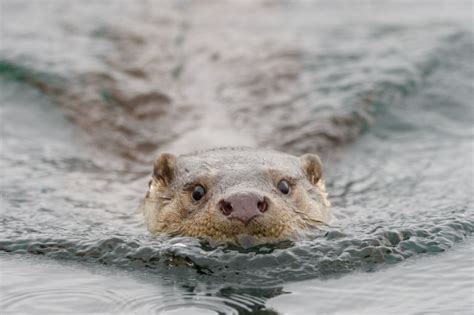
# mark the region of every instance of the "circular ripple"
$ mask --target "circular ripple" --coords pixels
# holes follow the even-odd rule
[[[60,289],[32,290],[12,293],[4,296],[0,303],[0,309],[6,312],[20,311],[24,312],[24,307],[31,307],[33,304],[35,310],[46,310],[75,311],[74,306],[88,307],[90,311],[106,311],[112,306],[120,302],[122,298],[111,291],[105,290],[99,290],[91,288],[71,289]]]
[[[264,308],[264,304],[265,300],[256,298],[243,294],[231,294],[227,296],[219,295],[209,295],[188,293],[180,294],[169,293],[164,295],[159,296],[152,294],[129,298],[118,304],[114,311],[120,313],[167,314],[176,314],[180,313],[193,314],[239,314],[243,312],[250,312]]]

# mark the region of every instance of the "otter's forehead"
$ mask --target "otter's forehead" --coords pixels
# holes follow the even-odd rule
[[[290,177],[301,177],[303,174],[300,158],[280,152],[265,150],[243,149],[222,149],[217,150],[201,152],[194,154],[179,156],[177,160],[177,175],[184,180],[191,180],[196,177],[215,176],[229,180],[240,181],[247,179],[260,178],[264,174],[274,171]]]

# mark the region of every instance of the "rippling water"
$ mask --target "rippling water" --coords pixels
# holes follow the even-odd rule
[[[58,313],[274,314],[353,313],[471,313],[473,308],[473,147],[473,42],[472,3],[425,2],[414,5],[403,2],[359,3],[229,2],[151,2],[89,3],[49,1],[44,4],[4,0],[1,7],[0,87],[2,198],[0,235],[1,293],[0,309],[5,312]],[[323,154],[334,218],[331,225],[305,239],[252,248],[214,247],[194,239],[149,236],[140,216],[134,212],[146,186],[151,159],[161,150],[183,151],[193,149],[196,144],[210,146],[230,143],[271,147],[295,154],[316,151]]]

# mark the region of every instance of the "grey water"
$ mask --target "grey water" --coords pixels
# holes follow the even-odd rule
[[[425,1],[414,3],[404,1],[306,2],[281,1],[227,2],[206,1],[36,2],[2,0],[0,8],[0,134],[1,140],[0,311],[6,314],[98,313],[133,314],[420,314],[424,313],[471,314],[474,310],[473,192],[474,188],[474,117],[473,2]],[[275,148],[290,153],[317,152],[322,155],[333,215],[331,224],[308,238],[246,249],[225,246],[213,247],[201,240],[150,235],[136,209],[145,192],[153,158],[162,150],[184,151],[207,143],[211,146],[231,143]]]

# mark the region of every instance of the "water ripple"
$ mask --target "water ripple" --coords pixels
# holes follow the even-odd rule
[[[409,224],[387,226],[367,223],[352,229],[346,228],[342,230],[335,227],[328,227],[322,235],[320,231],[311,236],[305,235],[310,239],[271,245],[262,245],[248,249],[226,246],[215,247],[191,238],[159,238],[147,237],[131,240],[127,235],[111,237],[94,238],[86,240],[69,237],[65,239],[49,238],[10,238],[0,240],[0,251],[12,253],[28,253],[69,260],[95,261],[102,264],[118,266],[128,269],[145,268],[171,277],[197,279],[211,278],[219,282],[253,285],[258,284],[277,284],[283,281],[335,276],[358,269],[370,271],[381,265],[397,263],[418,254],[431,254],[443,252],[472,234],[474,230],[474,220],[462,214],[458,214],[445,218],[437,216],[424,219],[425,223],[414,222]]]
[[[213,296],[195,294],[191,293],[186,295],[179,296],[179,297],[172,293],[159,296],[153,294],[127,299],[118,304],[113,312],[124,313],[136,312],[150,314],[160,314],[170,312],[174,310],[204,310],[219,314],[238,314],[242,309],[249,312],[252,310],[245,304],[240,302]]]
[[[71,275],[64,290],[42,290],[50,284],[40,282],[38,291],[12,277],[0,306],[6,310],[45,306],[54,307],[55,303],[76,306],[75,296],[100,306],[112,303],[115,312],[164,313],[271,313],[263,306],[268,299],[287,293],[280,288],[265,290],[265,286],[316,278],[337,278],[353,271],[374,271],[403,262],[412,257],[435,255],[457,246],[464,239],[470,244],[474,230],[472,152],[472,24],[461,5],[447,7],[437,2],[406,6],[392,1],[378,5],[276,3],[263,5],[259,1],[240,6],[229,3],[183,1],[178,4],[133,2],[122,4],[69,2],[38,5],[19,0],[5,1],[5,20],[0,59],[0,85],[2,153],[0,158],[2,211],[0,222],[0,254],[29,254],[101,266],[155,276],[159,284],[167,281],[188,291],[184,295],[136,293],[134,283],[129,287],[137,297],[121,298],[108,291],[89,289],[75,273],[59,274],[58,279]],[[186,136],[209,128],[210,146],[218,139],[228,143],[226,128],[257,145],[297,154],[324,150],[325,174],[333,207],[333,225],[284,243],[245,248],[212,245],[206,242],[188,238],[171,238],[148,235],[141,217],[130,215],[145,191],[154,151],[176,144],[188,151]],[[436,278],[450,269],[461,273],[452,279],[465,278],[469,271],[459,270],[454,258],[437,270],[430,267],[408,275],[396,272],[391,280],[404,282],[414,274]],[[376,290],[380,299],[402,304],[372,283],[370,291],[362,291],[356,299],[359,303]],[[316,307],[319,301],[308,292],[301,293],[301,308]],[[335,287],[324,300],[337,309],[335,293],[353,294]],[[381,8],[386,12],[382,20],[365,18]],[[20,275],[29,267],[28,263],[15,270]],[[48,280],[52,273],[47,271],[37,277]],[[189,144],[204,145],[203,136]],[[440,287],[452,285],[443,278]],[[413,288],[426,286],[421,279]],[[86,312],[86,302],[76,308]],[[357,139],[357,144],[340,146]],[[376,278],[375,282],[385,282],[386,278]],[[35,274],[42,268],[30,268]]]
[[[15,292],[3,295],[0,304],[0,310],[7,312],[22,309],[22,307],[30,307],[34,305],[35,310],[51,310],[51,306],[66,305],[71,303],[75,300],[81,299],[80,300],[81,307],[87,307],[87,305],[94,305],[94,310],[106,311],[110,306],[121,302],[122,298],[114,292],[95,288],[81,287],[82,288],[41,289],[27,290],[23,289],[19,292]]]

